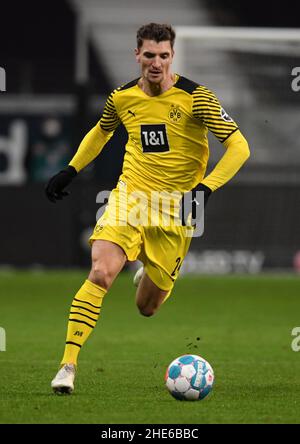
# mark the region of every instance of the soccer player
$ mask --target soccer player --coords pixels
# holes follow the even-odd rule
[[[94,328],[99,317],[104,296],[127,261],[141,260],[144,266],[135,277],[137,284],[136,303],[141,315],[152,316],[169,296],[191,241],[191,236],[187,234],[191,207],[186,211],[183,204],[186,193],[202,191],[205,204],[209,196],[233,177],[249,156],[248,144],[236,124],[223,109],[213,92],[171,70],[174,53],[175,32],[170,25],[150,23],[140,28],[137,33],[136,61],[140,66],[140,77],[114,90],[107,99],[101,119],[83,139],[75,155],[66,168],[51,178],[46,188],[47,197],[53,202],[67,195],[65,189],[82,169],[97,157],[119,124],[123,123],[128,133],[128,138],[122,172],[116,187],[112,192],[104,214],[98,221],[90,240],[91,245],[92,267],[87,279],[74,297],[70,311],[64,355],[61,362],[61,367],[51,384],[55,393],[71,393],[74,388],[75,371],[80,350]],[[147,197],[154,192],[175,193],[174,205],[168,212],[171,224],[132,223],[127,217],[134,209],[134,200],[125,208],[118,198],[125,188],[127,193],[138,192]],[[209,153],[207,134],[209,129],[225,147],[225,153],[210,174],[205,177]],[[116,223],[115,215],[118,211],[121,223]],[[183,224],[173,222],[182,216]],[[141,204],[139,210],[148,214]]]

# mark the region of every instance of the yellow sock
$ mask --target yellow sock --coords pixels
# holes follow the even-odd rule
[[[94,328],[99,317],[103,298],[106,292],[104,289],[88,280],[86,280],[75,296],[71,306],[67,332],[66,344],[63,358],[61,364],[72,363],[76,365],[79,352],[80,352],[81,347],[85,342]]]

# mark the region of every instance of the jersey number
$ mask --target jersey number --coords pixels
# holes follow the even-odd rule
[[[173,276],[173,278],[176,274],[177,273],[179,272],[181,265],[181,257],[178,257],[176,260],[176,265],[172,273],[171,272],[171,276]]]
[[[141,125],[141,137],[143,152],[150,153],[165,152],[170,150],[168,142],[165,124],[154,124],[152,125]]]

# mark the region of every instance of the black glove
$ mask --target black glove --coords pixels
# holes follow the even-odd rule
[[[69,166],[67,168],[61,171],[52,177],[49,181],[45,188],[45,192],[48,198],[51,202],[56,203],[57,200],[61,200],[61,199],[66,196],[70,194],[63,189],[68,186],[77,174],[76,168]]]
[[[182,225],[185,226],[187,223],[189,216],[192,215],[192,219],[195,220],[197,215],[196,209],[199,204],[196,198],[196,191],[200,191],[204,192],[204,208],[206,205],[209,197],[212,192],[210,188],[200,182],[198,185],[189,192],[183,194],[180,202],[180,206],[179,215],[181,218]]]

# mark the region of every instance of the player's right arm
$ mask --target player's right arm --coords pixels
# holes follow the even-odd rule
[[[58,201],[69,194],[63,190],[67,187],[80,171],[93,161],[101,152],[103,148],[112,136],[114,131],[120,123],[120,120],[116,111],[113,98],[115,90],[107,99],[100,121],[88,132],[80,144],[76,153],[69,163],[68,167],[58,173],[50,179],[46,187],[46,194],[49,200],[55,203],[57,199]]]
[[[77,174],[79,172],[92,162],[101,152],[106,143],[107,143],[113,134],[113,131],[108,131],[104,130],[101,126],[101,119],[86,135],[80,144],[78,149],[76,153],[68,165],[75,169]]]

